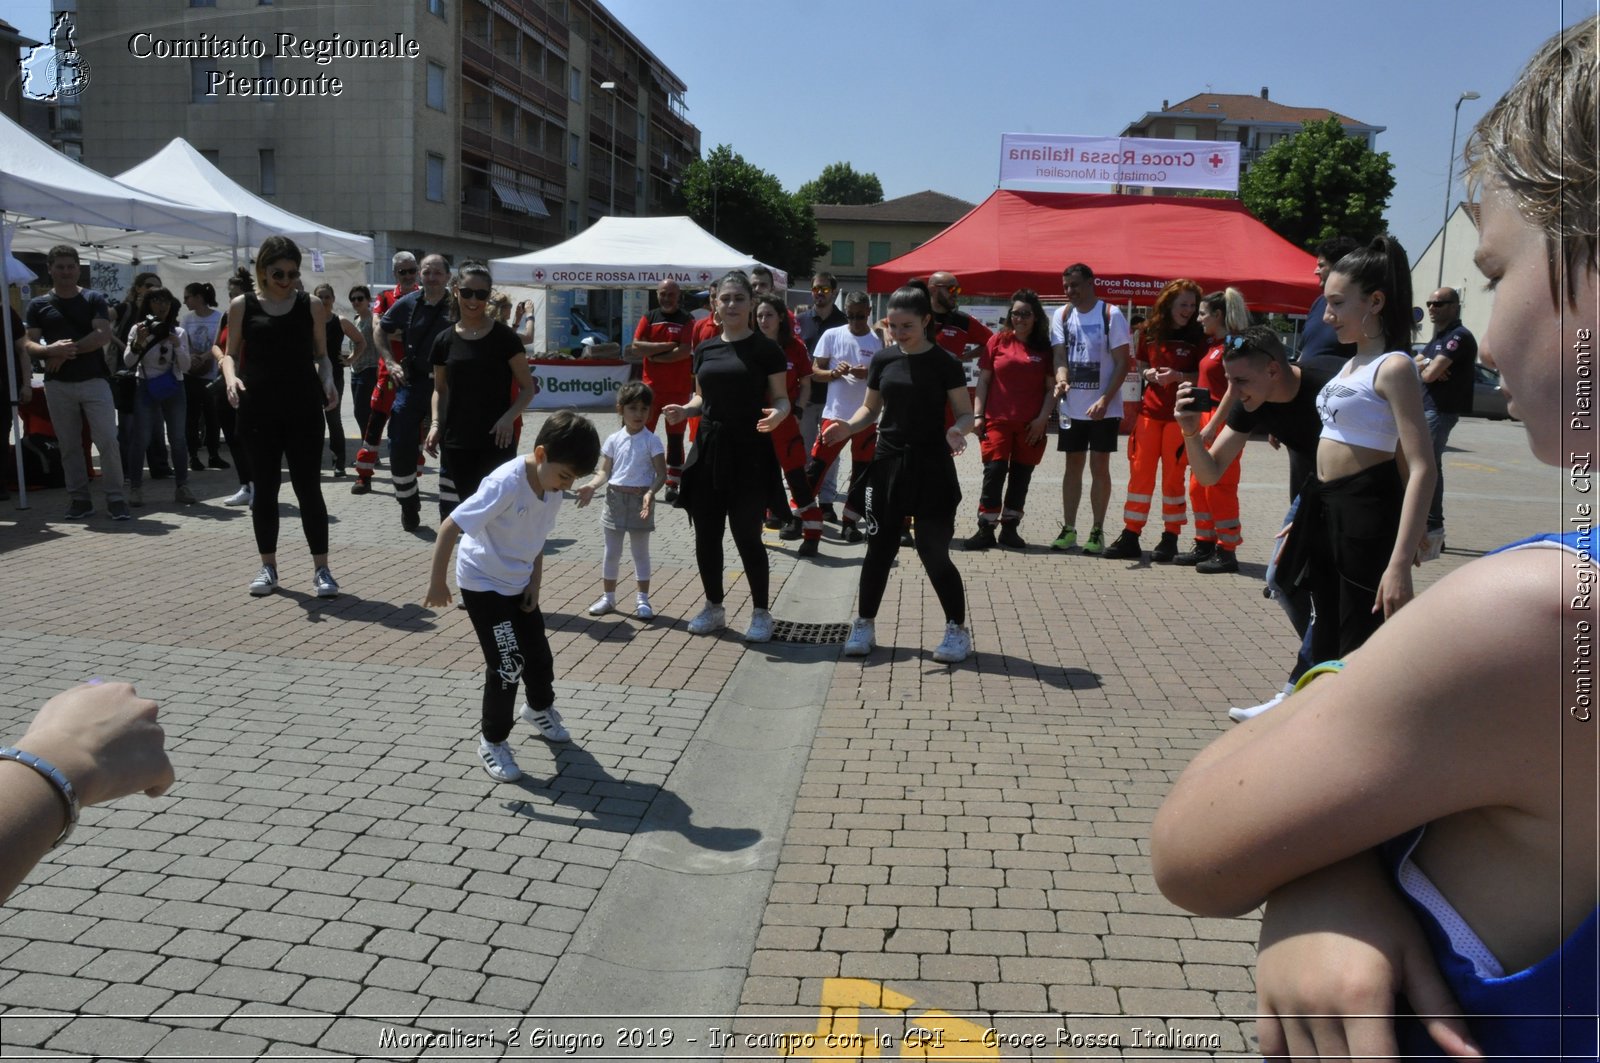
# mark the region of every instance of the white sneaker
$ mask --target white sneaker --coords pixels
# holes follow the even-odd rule
[[[570,741],[570,734],[562,723],[560,715],[553,706],[537,711],[525,702],[520,711],[520,716],[524,721],[533,725],[538,731],[541,737],[551,742],[564,743]]]
[[[520,778],[522,773],[516,763],[508,742],[491,743],[481,736],[477,752],[485,770],[495,780],[501,782],[512,782]]]
[[[1279,692],[1266,702],[1251,707],[1234,707],[1229,709],[1228,714],[1229,718],[1236,722],[1242,722],[1255,717],[1273,708],[1282,702],[1286,696],[1283,692]]]
[[[1427,530],[1424,540],[1417,553],[1417,561],[1422,562],[1427,562],[1439,559],[1445,545],[1445,532],[1443,528]]]
[[[224,505],[232,507],[245,507],[250,506],[253,500],[253,487],[249,484],[244,484],[233,494],[224,500]]]
[[[267,595],[273,592],[278,586],[278,575],[274,566],[264,564],[249,586],[249,595],[258,597]]]
[[[640,620],[649,620],[653,618],[655,614],[647,595],[643,594],[637,594],[636,599],[635,617]]]
[[[843,655],[851,657],[863,657],[868,655],[875,646],[875,624],[874,620],[857,617],[852,621],[850,631],[843,648]]]
[[[716,604],[707,604],[698,615],[689,622],[688,627],[689,633],[697,635],[711,634],[723,628],[726,623],[726,616],[724,606]]]
[[[754,609],[752,614],[750,623],[743,637],[745,642],[762,643],[770,641],[773,636],[773,617],[768,609]]]
[[[615,606],[615,601],[612,593],[604,593],[586,610],[590,616],[600,616],[612,612]]]
[[[972,651],[972,640],[970,632],[963,626],[953,623],[947,623],[944,637],[933,653],[933,659],[940,663],[954,664],[964,661]]]

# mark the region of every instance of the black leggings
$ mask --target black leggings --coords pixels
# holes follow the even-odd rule
[[[915,517],[915,549],[949,623],[966,623],[964,589],[960,574],[950,556],[949,545],[953,537],[959,492],[952,490],[948,499],[919,498],[913,506],[885,504],[883,499],[898,493],[884,482],[892,478],[867,472],[863,523],[868,538],[859,584],[859,617],[875,619],[887,586],[889,574],[899,550],[906,517]],[[929,476],[924,483],[900,488],[904,493],[921,495],[940,490],[937,477]],[[897,477],[917,478],[913,468],[901,468]]]
[[[753,608],[769,608],[769,576],[768,561],[761,537],[766,492],[761,484],[748,484],[730,496],[706,488],[696,492],[694,507],[691,511],[695,542],[695,555],[706,597],[711,604],[721,604],[724,598],[723,575],[723,530],[725,525],[732,536],[749,584]]]
[[[529,705],[538,711],[552,706],[555,699],[553,687],[553,657],[546,637],[542,611],[522,612],[522,596],[461,589],[462,599],[484,654],[486,665],[481,714],[481,733],[491,743],[505,742],[512,728],[514,703],[519,682],[524,686]]]
[[[320,487],[320,459],[324,427],[321,409],[303,400],[295,403],[269,401],[268,409],[257,409],[255,405],[239,411],[240,428],[255,486],[251,513],[258,553],[276,554],[279,528],[278,496],[282,465],[286,460],[309,552],[316,557],[328,553],[329,544],[328,514]]]
[[[334,407],[323,412],[328,435],[329,450],[333,460],[334,467],[342,473],[347,465],[346,456],[346,439],[342,421],[342,409],[345,390],[345,371],[342,365],[334,364],[334,378],[338,400]]]
[[[232,455],[234,467],[241,486],[250,485],[253,480],[248,452],[245,442],[241,416],[223,392],[216,399],[219,427]]]
[[[218,412],[216,408],[216,393],[210,388],[212,381],[185,375],[184,380],[186,403],[186,418],[185,435],[188,445],[188,453],[192,456],[198,456],[203,445],[212,459],[218,459],[220,441]]]
[[[1382,612],[1373,613],[1378,587],[1394,548],[1405,487],[1395,462],[1388,461],[1356,474],[1326,483],[1311,479],[1304,488],[1292,535],[1305,531],[1310,535],[1309,583],[1315,614],[1311,640],[1311,655],[1316,662],[1341,658],[1361,646],[1383,623]]]
[[[515,447],[489,449],[442,446],[439,464],[439,511],[441,521],[452,513],[455,507],[475,493],[486,476],[515,456]]]

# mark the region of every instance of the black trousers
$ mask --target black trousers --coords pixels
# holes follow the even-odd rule
[[[1312,660],[1319,662],[1340,658],[1360,647],[1383,622],[1382,614],[1373,612],[1378,586],[1392,553],[1398,531],[1405,486],[1395,462],[1389,461],[1351,476],[1324,483],[1313,478],[1304,486],[1291,537],[1306,531],[1309,562],[1305,569],[1315,613],[1311,639]]]
[[[1018,521],[1024,509],[1035,466],[1012,460],[1005,459],[983,463],[979,505],[981,513],[996,514],[1001,520]]]
[[[859,583],[859,615],[867,620],[876,618],[900,544],[906,517],[915,518],[915,549],[949,623],[966,623],[964,586],[949,551],[961,495],[949,452],[942,455],[885,455],[880,452],[866,472],[862,524],[868,537]]]
[[[186,428],[185,435],[188,445],[188,453],[192,456],[199,456],[202,445],[212,460],[219,458],[220,430],[219,412],[216,407],[216,393],[209,387],[213,381],[186,375],[184,381],[186,396]]]
[[[462,589],[460,593],[486,659],[486,668],[482,700],[481,733],[491,743],[504,742],[511,732],[516,694],[519,684],[524,686],[529,704],[537,710],[551,706],[555,701],[553,659],[546,636],[542,611],[524,612],[521,607],[522,596]]]
[[[346,438],[342,423],[342,408],[345,389],[345,368],[336,362],[333,368],[334,380],[339,400],[333,408],[323,413],[328,434],[329,451],[333,459],[334,468],[342,472],[346,467]]]
[[[460,502],[472,496],[478,489],[485,477],[495,469],[515,457],[515,447],[485,449],[441,446],[439,466],[439,511],[441,521],[450,515]]]
[[[251,515],[258,552],[268,554],[276,553],[279,529],[278,495],[282,476],[281,467],[286,461],[310,554],[321,555],[328,553],[329,535],[328,515],[320,484],[320,456],[323,443],[324,420],[319,405],[303,399],[296,401],[258,400],[247,392],[239,411],[240,427],[255,487]]]
[[[751,483],[729,493],[702,491],[695,494],[690,512],[694,532],[696,560],[707,601],[720,605],[724,598],[723,571],[723,532],[725,526],[732,537],[749,583],[753,608],[769,608],[769,572],[767,556],[761,539],[767,492],[762,484]]]
[[[216,392],[214,400],[221,432],[231,452],[235,471],[242,487],[253,482],[248,451],[245,445],[239,413],[228,400],[224,388]]]

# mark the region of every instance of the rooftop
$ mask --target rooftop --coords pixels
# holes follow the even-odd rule
[[[816,220],[896,223],[911,222],[935,223],[945,225],[955,222],[974,208],[974,204],[959,198],[930,190],[926,190],[875,204],[859,205],[817,204],[813,208]]]
[[[1191,114],[1215,118],[1235,123],[1284,123],[1297,125],[1307,121],[1323,121],[1332,116],[1346,126],[1377,128],[1352,117],[1325,108],[1289,106],[1270,100],[1264,87],[1260,95],[1242,94],[1200,93],[1168,106],[1164,100],[1162,110],[1148,113],[1133,125],[1138,125],[1157,115],[1172,115]]]

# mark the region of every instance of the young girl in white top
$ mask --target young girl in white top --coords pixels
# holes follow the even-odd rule
[[[623,534],[628,534],[637,583],[635,617],[648,621],[654,614],[649,599],[650,573],[649,536],[654,527],[653,498],[667,479],[665,448],[657,434],[644,430],[654,399],[650,388],[639,381],[630,381],[619,390],[617,409],[624,426],[603,442],[599,471],[577,490],[579,508],[587,506],[600,486],[608,487],[601,516],[604,541],[602,569],[603,593],[587,611],[596,617],[614,610]]]

